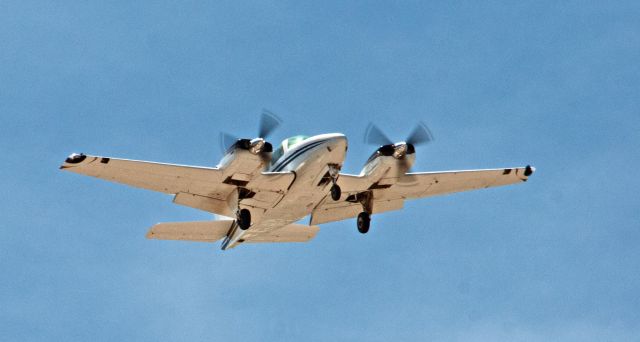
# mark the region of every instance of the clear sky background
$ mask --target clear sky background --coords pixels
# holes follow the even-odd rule
[[[0,1],[0,117],[2,237],[0,241],[0,341],[20,341],[352,340],[521,341],[637,341],[640,337],[640,153],[640,1],[619,1],[424,2],[208,2],[136,1],[54,2]],[[369,234],[358,234],[354,219],[323,225],[316,239],[307,244],[247,245],[223,253],[216,244],[145,240],[145,232],[156,222],[206,220],[210,214],[172,204],[169,196],[59,171],[58,166],[70,152],[198,165],[216,165],[221,157],[218,135],[222,131],[253,138],[261,108],[271,109],[286,121],[271,139],[277,142],[293,134],[346,133],[350,143],[344,171],[357,174],[374,147],[361,143],[366,125],[371,120],[401,141],[419,119],[428,123],[437,141],[418,150],[415,170],[426,171],[535,165],[539,171],[525,184],[407,202],[404,210],[374,216]]]

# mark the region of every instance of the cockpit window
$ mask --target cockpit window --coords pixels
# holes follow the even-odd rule
[[[273,164],[285,154],[289,149],[305,140],[310,137],[303,135],[298,135],[284,140],[276,150],[272,153],[271,164]]]
[[[300,135],[286,139],[282,145],[287,145],[287,150],[293,146],[309,138],[308,136]]]

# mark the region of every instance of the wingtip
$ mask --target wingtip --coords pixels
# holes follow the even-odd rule
[[[529,176],[533,174],[536,170],[535,167],[531,166],[532,165],[527,165],[525,168],[524,175],[528,177]]]
[[[156,233],[154,229],[161,223],[158,223],[150,227],[148,231],[146,232],[145,237],[147,239],[155,239],[156,236],[155,232]]]
[[[65,163],[70,164],[77,164],[81,162],[87,158],[87,157],[85,154],[81,153],[72,153],[65,159]]]
[[[87,155],[86,155],[82,153],[72,153],[65,159],[63,164],[58,168],[62,170],[66,169],[71,168],[76,165],[81,163],[87,159]]]

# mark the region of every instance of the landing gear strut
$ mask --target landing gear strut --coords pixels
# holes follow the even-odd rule
[[[329,164],[329,174],[331,178],[332,184],[332,186],[330,191],[332,200],[337,201],[340,199],[341,195],[341,189],[338,184],[337,186],[337,181],[340,169],[338,165],[333,164]]]
[[[247,209],[242,209],[238,212],[236,221],[241,230],[245,230],[249,228],[251,224],[251,215],[249,210]]]
[[[366,212],[362,212],[358,215],[357,220],[357,227],[359,232],[363,234],[367,233],[369,231],[370,223],[370,215]]]

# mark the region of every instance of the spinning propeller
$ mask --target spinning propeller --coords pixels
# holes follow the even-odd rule
[[[382,130],[372,123],[369,124],[365,133],[365,143],[372,145],[380,146],[377,152],[385,156],[392,156],[397,159],[400,166],[398,169],[399,176],[407,172],[410,167],[409,160],[405,157],[415,153],[415,146],[426,144],[434,140],[432,134],[424,122],[418,122],[406,140],[394,143]]]
[[[240,138],[225,132],[220,132],[220,145],[224,154],[230,149],[235,147],[248,150],[252,153],[257,155],[258,154],[262,155],[263,152],[272,152],[273,149],[271,144],[265,140],[277,127],[281,124],[282,120],[270,111],[263,109],[260,119],[258,133],[258,137],[252,139]]]

